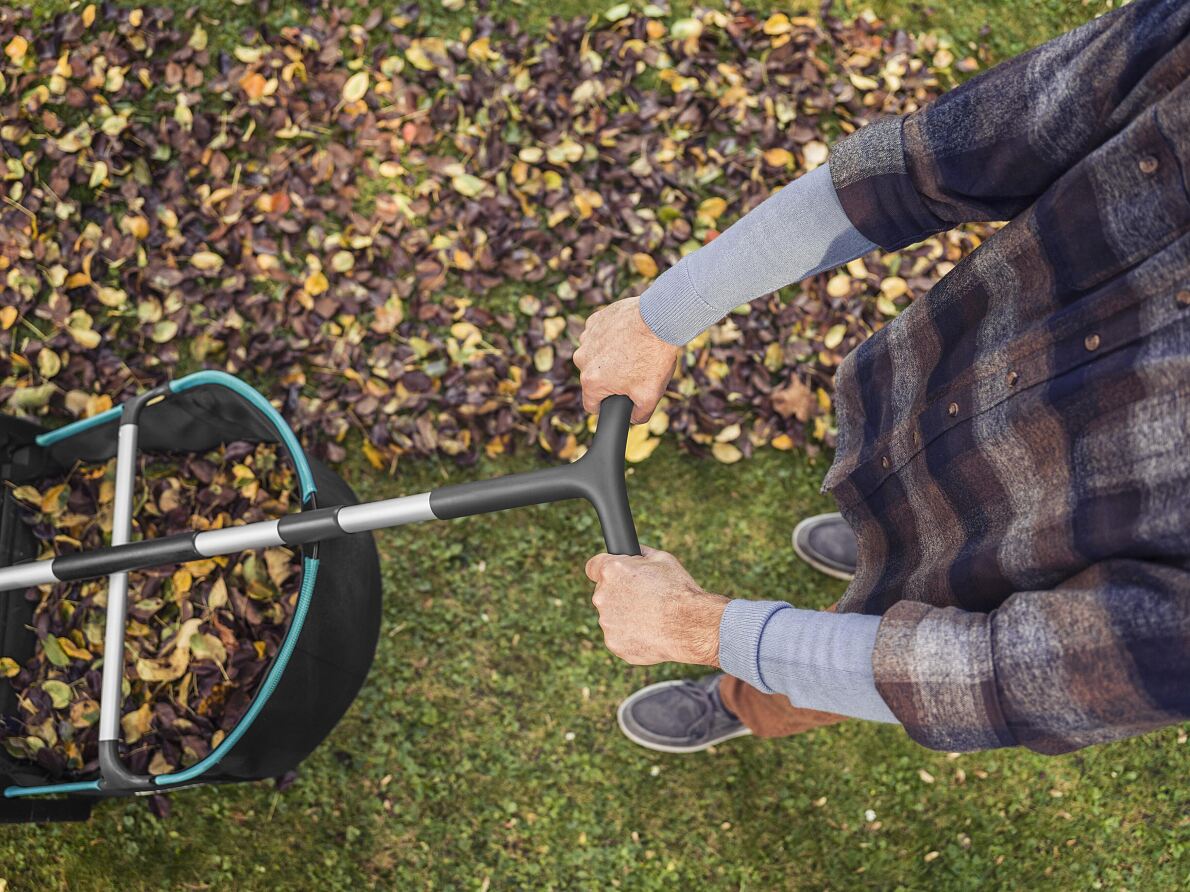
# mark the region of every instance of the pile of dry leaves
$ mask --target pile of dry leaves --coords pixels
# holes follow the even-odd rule
[[[137,773],[158,774],[191,765],[207,755],[246,712],[257,687],[277,651],[295,607],[300,579],[300,556],[279,547],[131,574],[124,660],[125,694],[121,724],[127,749],[126,764]],[[34,657],[23,666],[0,653],[0,674],[19,694],[19,713],[0,717],[0,743],[13,757],[34,759],[55,778],[97,771],[98,718],[107,585],[102,579],[79,584],[48,586],[26,593],[36,603],[35,624],[38,641]],[[293,470],[273,446],[234,443],[207,455],[140,457],[134,538],[147,538],[275,518],[290,512],[295,485]],[[43,557],[104,546],[111,536],[114,461],[105,464],[79,465],[64,477],[14,490],[22,515],[43,547]]]
[[[244,373],[270,393],[313,449],[339,461],[357,433],[376,468],[391,467],[400,455],[442,453],[466,462],[534,441],[561,457],[573,456],[587,434],[571,357],[589,308],[634,292],[794,177],[826,161],[829,142],[880,116],[918,109],[956,75],[978,67],[932,38],[914,39],[869,16],[854,21],[696,8],[690,17],[673,18],[657,3],[635,12],[625,3],[585,19],[557,20],[545,36],[485,15],[452,36],[429,35],[414,5],[352,23],[349,12],[323,0],[295,26],[244,31],[230,51],[214,51],[208,25],[193,13],[92,3],[35,24],[31,10],[0,9],[0,140],[5,160],[0,211],[0,357],[0,407],[63,418],[92,414],[129,393],[199,365]],[[873,255],[736,314],[689,345],[668,398],[650,426],[635,435],[632,457],[648,455],[657,434],[669,429],[687,446],[732,462],[760,447],[832,443],[830,379],[842,355],[894,316],[980,241],[981,229],[930,239],[894,255]]]

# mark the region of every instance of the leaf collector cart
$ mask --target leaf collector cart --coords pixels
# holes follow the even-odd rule
[[[295,435],[267,399],[233,375],[205,370],[151,389],[104,413],[48,431],[24,419],[0,417],[0,479],[4,480],[0,521],[0,656],[28,660],[38,642],[33,626],[34,603],[23,596],[31,587],[107,578],[107,592],[100,699],[97,776],[57,779],[37,763],[0,753],[0,822],[83,820],[100,798],[147,794],[203,784],[275,778],[296,767],[333,729],[363,684],[375,652],[381,616],[381,583],[373,530],[575,498],[587,499],[596,510],[610,553],[640,553],[624,482],[623,458],[632,405],[627,397],[609,397],[600,408],[600,423],[589,451],[575,463],[363,504],[333,471],[305,454]],[[301,549],[301,575],[296,604],[279,646],[242,717],[203,759],[180,770],[152,776],[128,770],[120,742],[125,661],[106,658],[124,652],[130,572],[277,546]],[[274,520],[134,541],[133,508],[138,453],[201,453],[234,441],[275,444],[295,471],[302,509]],[[111,546],[37,560],[37,542],[15,511],[11,490],[85,462],[105,461],[116,458]],[[9,685],[0,679],[0,722],[16,706]]]

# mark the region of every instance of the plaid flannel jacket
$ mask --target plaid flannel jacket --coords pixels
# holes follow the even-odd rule
[[[836,377],[839,444],[826,484],[859,537],[859,571],[838,609],[883,615],[873,659],[878,690],[914,739],[930,748],[959,751],[1018,745],[1053,754],[1190,719],[1190,1],[1139,0],[973,79],[915,114],[867,125],[834,147],[830,169],[842,206],[860,232],[889,250],[970,220],[1010,220],[902,315],[846,358]]]

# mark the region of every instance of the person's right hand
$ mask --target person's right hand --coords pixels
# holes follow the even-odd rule
[[[679,349],[658,338],[647,326],[640,314],[640,297],[633,297],[618,301],[596,311],[588,318],[573,359],[580,372],[584,408],[591,414],[596,414],[603,399],[613,394],[624,394],[633,400],[632,423],[643,423],[649,419],[672,377]]]

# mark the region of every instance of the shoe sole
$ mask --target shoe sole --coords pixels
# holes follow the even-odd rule
[[[799,522],[795,527],[791,537],[792,546],[797,556],[809,565],[820,572],[833,578],[845,581],[850,581],[854,579],[854,573],[839,569],[824,563],[802,549],[798,541],[798,536],[803,527],[816,519],[814,518],[807,518]]]
[[[644,695],[662,688],[683,684],[681,679],[656,683],[642,688],[621,702],[617,710],[617,721],[622,732],[629,740],[647,749],[667,753],[691,753],[703,751],[711,747],[735,738],[751,735],[751,731],[744,726],[739,730],[705,743],[691,746],[678,746],[662,744],[641,738],[626,725],[624,715],[629,706]]]

